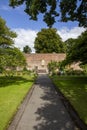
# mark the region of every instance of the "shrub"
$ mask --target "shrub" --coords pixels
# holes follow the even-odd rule
[[[66,71],[65,74],[70,75],[85,75],[85,72],[81,70],[76,70],[70,69]]]

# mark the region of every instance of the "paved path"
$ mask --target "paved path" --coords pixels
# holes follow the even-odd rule
[[[32,95],[28,101],[25,108],[23,113],[22,114],[20,119],[17,124],[13,123],[14,125],[13,127],[11,124],[8,130],[77,130],[67,111],[64,106],[55,90],[51,81],[46,75],[41,75],[43,76],[39,76],[33,92]]]

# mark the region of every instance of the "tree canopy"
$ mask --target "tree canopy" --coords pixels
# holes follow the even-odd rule
[[[36,53],[51,53],[55,52],[56,53],[60,53],[64,52],[63,41],[62,43],[61,37],[57,34],[57,30],[53,28],[48,28],[50,29],[42,29],[39,33],[38,31],[37,36],[34,43],[34,47],[36,51]]]
[[[11,68],[9,69],[13,68],[16,69],[16,67],[24,66],[26,64],[24,56],[20,50],[18,48],[14,47],[15,48],[7,47],[9,48],[5,48],[1,49],[0,47],[0,65],[4,68]]]
[[[2,46],[7,47],[5,46],[10,46],[14,44],[13,38],[17,37],[17,34],[9,29],[6,24],[5,20],[0,17],[0,48]]]
[[[31,48],[27,45],[24,47],[23,48],[23,52],[26,53],[31,53],[32,52]]]
[[[73,21],[77,21],[79,22],[79,26],[82,26],[87,27],[87,0],[9,0],[9,2],[10,6],[14,7],[19,6],[23,4],[25,4],[25,10],[24,10],[30,17],[30,19],[37,20],[38,18],[38,16],[41,12],[43,15],[43,19],[47,24],[49,27],[53,27],[51,26],[57,21],[61,21],[66,22],[70,20]],[[58,18],[56,21],[56,17]]]
[[[73,48],[74,44],[78,44],[76,43],[77,41],[77,39],[70,38],[68,39],[63,43],[65,43],[65,47],[66,53],[70,53],[72,49],[72,46]]]
[[[74,62],[79,62],[80,60],[81,64],[87,64],[87,30],[81,34],[78,38],[73,41],[76,43],[72,45],[74,46],[72,46],[67,54],[66,59],[63,63],[66,65],[66,64],[70,64]]]
[[[0,17],[0,70],[4,70],[9,67],[11,70],[11,68],[15,68],[16,70],[16,67],[20,66],[24,66],[26,62],[25,63],[25,59],[21,51],[17,48],[12,45],[14,45],[14,41],[13,38],[15,38],[17,36],[15,32],[11,31],[7,26],[5,20]]]

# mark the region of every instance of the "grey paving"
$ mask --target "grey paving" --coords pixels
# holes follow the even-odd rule
[[[26,104],[24,111],[20,117],[20,118],[16,124],[14,122],[14,127],[10,126],[8,130],[77,130],[77,129],[70,116],[60,99],[60,98],[56,92],[50,79],[46,75],[42,75],[40,76],[39,76],[35,85],[34,88],[33,92],[31,96]]]

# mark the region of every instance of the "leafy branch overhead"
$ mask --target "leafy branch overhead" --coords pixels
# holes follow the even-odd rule
[[[9,4],[14,8],[14,7],[19,6],[23,4],[25,4],[25,10],[24,10],[30,17],[30,19],[37,20],[40,13],[43,14],[43,21],[46,22],[49,27],[53,27],[51,26],[57,21],[61,21],[65,22],[70,21],[77,21],[79,22],[79,26],[82,26],[87,27],[87,0],[59,0],[61,1],[57,0],[9,0]]]

